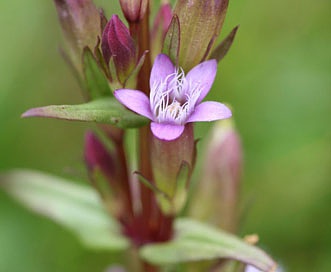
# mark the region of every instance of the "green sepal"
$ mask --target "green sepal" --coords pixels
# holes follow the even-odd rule
[[[112,79],[112,81],[110,83],[111,88],[114,90],[118,89],[123,88],[123,86],[120,82],[118,78],[117,71],[116,72],[116,67],[113,56],[111,56],[108,64],[108,68],[110,76]]]
[[[245,242],[232,234],[226,232],[211,226],[186,218],[178,218],[175,223],[175,236],[172,241],[147,245],[142,247],[140,251],[141,257],[151,264],[165,266],[194,261],[215,260],[222,258],[238,260],[246,264],[250,264],[263,271],[268,272],[274,271],[276,264],[267,254],[260,249]]]
[[[214,49],[209,58],[210,59],[215,59],[219,62],[223,59],[228,52],[231,47],[237,32],[239,26],[236,26],[220,44]]]
[[[187,186],[190,179],[191,173],[191,168],[188,162],[183,161],[177,174],[175,190],[173,197],[168,196],[160,190],[156,194],[159,205],[164,214],[171,215],[175,215],[181,212],[186,203],[188,190]]]
[[[181,165],[177,176],[176,184],[176,191],[173,200],[174,209],[174,213],[177,214],[182,210],[186,203],[188,190],[188,185],[191,175],[192,170],[189,163],[185,161],[183,161]]]
[[[127,79],[125,80],[124,85],[125,88],[135,88],[137,79],[137,76],[141,69],[144,63],[147,53],[149,53],[149,51],[147,50],[145,50],[142,55],[139,59],[136,65],[132,71],[129,75]]]
[[[140,127],[148,123],[147,119],[128,110],[124,107],[113,97],[108,97],[106,98],[101,98],[87,103],[75,105],[53,105],[37,108],[33,108],[25,112],[21,117],[44,117],[76,121],[84,121],[101,123],[108,124],[124,129],[129,128],[135,128]]]
[[[138,181],[140,182],[154,193],[157,195],[161,195],[166,197],[166,195],[161,191],[150,181],[142,175],[139,171],[135,171],[134,174],[136,174],[138,177]]]
[[[74,233],[85,247],[96,250],[112,250],[117,251],[126,250],[129,246],[128,240],[122,235],[117,221],[108,215],[101,204],[97,194],[92,188],[67,181],[62,178],[53,176],[36,171],[22,170],[14,170],[0,174],[0,186],[11,196],[32,211],[48,218]]]
[[[83,68],[85,79],[86,86],[90,99],[94,100],[95,99],[106,96],[113,96],[109,85],[108,80],[105,74],[101,69],[96,59],[91,50],[86,46],[83,51]]]
[[[175,63],[177,67],[178,65],[178,61],[180,49],[180,24],[179,19],[177,15],[173,15],[171,22],[165,37],[163,45],[162,53],[163,53],[169,56],[173,63]]]

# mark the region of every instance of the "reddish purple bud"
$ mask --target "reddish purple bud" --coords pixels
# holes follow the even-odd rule
[[[110,153],[96,136],[91,132],[87,132],[85,138],[85,151],[84,155],[87,166],[90,173],[95,171],[96,169],[100,170],[107,179],[111,181],[114,179],[114,175],[116,171],[115,159],[113,154]]]
[[[240,138],[232,124],[229,120],[217,122],[213,129],[208,143],[206,155],[203,166],[201,178],[195,196],[199,201],[193,202],[192,214],[202,220],[208,221],[228,231],[235,232],[237,227],[238,219],[238,205],[242,164],[242,150]]]
[[[109,22],[107,24],[104,30],[102,37],[102,49],[105,60],[108,65],[111,58],[115,65],[117,75],[118,79],[123,84],[134,68],[137,62],[137,49],[134,41],[130,35],[129,29],[125,25],[118,17],[117,15],[113,15]]]
[[[90,179],[93,184],[100,194],[108,210],[114,215],[123,223],[127,222],[132,214],[131,192],[129,184],[125,162],[119,151],[121,143],[116,141],[112,136],[107,134],[113,141],[114,146],[114,150],[109,150],[103,142],[92,132],[87,132],[85,138],[85,144],[84,155]]]
[[[99,12],[91,0],[54,0],[57,10],[59,19],[64,33],[68,43],[71,50],[71,54],[75,55],[75,62],[80,62],[82,52],[83,48],[87,46],[93,50],[97,43],[98,38],[96,37],[101,36],[101,21]]]
[[[120,4],[124,15],[128,22],[133,23],[140,21],[144,16],[146,12],[148,5],[148,0],[120,0]]]

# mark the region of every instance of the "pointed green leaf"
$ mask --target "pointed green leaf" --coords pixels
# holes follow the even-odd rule
[[[120,233],[120,227],[115,220],[108,215],[99,201],[97,194],[92,188],[68,182],[61,178],[38,172],[29,170],[15,170],[0,174],[0,186],[4,188],[10,195],[32,211],[47,217],[73,232],[86,247],[97,250],[125,250],[129,245],[127,240]]]
[[[95,57],[94,56],[91,50],[87,47],[85,47],[83,53],[83,66],[85,79],[90,98],[92,99],[96,99],[100,97],[107,96],[111,96],[112,94],[111,90],[108,83],[108,80],[103,72],[100,68]]]
[[[219,62],[223,59],[228,52],[233,42],[239,26],[236,26],[228,35],[213,51],[209,59],[215,59]]]
[[[158,265],[169,265],[183,262],[209,260],[223,258],[234,259],[254,266],[263,271],[270,272],[274,270],[276,266],[275,262],[265,253],[257,247],[248,244],[239,238],[223,231],[199,222],[190,219],[182,218],[176,221],[175,228],[175,239],[169,242],[143,246],[140,252],[141,256],[150,263]]]
[[[177,65],[178,65],[178,61],[180,46],[180,23],[177,15],[173,15],[171,22],[165,37],[162,52],[170,57],[171,60]]]
[[[130,111],[125,108],[113,97],[111,98],[101,98],[87,103],[76,105],[54,105],[31,109],[25,112],[21,117],[44,117],[77,121],[88,121],[109,124],[122,128],[135,128],[147,124],[148,120],[145,118]]]

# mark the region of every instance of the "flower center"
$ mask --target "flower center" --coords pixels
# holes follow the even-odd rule
[[[200,85],[195,83],[189,82],[185,77],[183,70],[177,70],[176,72],[167,76],[163,81],[154,83],[154,86],[151,86],[150,101],[151,108],[155,118],[155,121],[159,123],[165,123],[181,125],[185,124],[186,120],[192,112],[200,95],[201,91]]]

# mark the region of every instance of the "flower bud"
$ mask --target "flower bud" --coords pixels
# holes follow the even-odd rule
[[[101,20],[99,12],[91,0],[54,0],[57,10],[59,19],[65,36],[76,64],[81,62],[81,55],[84,47],[88,46],[89,48],[93,50],[97,43],[98,38],[96,37],[101,36],[102,31],[101,28]]]
[[[129,197],[125,186],[126,180],[125,182],[126,175],[122,172],[126,170],[121,165],[121,163],[115,151],[109,151],[93,132],[87,132],[85,138],[85,148],[84,155],[90,178],[93,184],[97,189],[110,212],[119,217],[127,216],[127,212],[131,210]]]
[[[226,120],[216,123],[211,133],[202,170],[201,178],[197,188],[195,198],[200,201],[192,203],[196,205],[192,207],[192,214],[200,219],[208,221],[226,230],[233,232],[236,230],[237,222],[237,202],[239,198],[240,181],[242,164],[242,150],[240,140],[238,135],[230,120]]]
[[[128,22],[133,23],[140,21],[144,16],[146,12],[148,4],[148,0],[120,0],[120,4],[124,15]]]
[[[124,24],[118,17],[117,15],[113,15],[109,22],[107,24],[104,30],[102,37],[102,49],[103,55],[107,64],[108,64],[111,58],[114,63],[118,80],[123,84],[135,67],[137,60],[137,49],[134,41],[130,35],[128,28]]]
[[[190,175],[193,167],[195,146],[193,134],[193,126],[189,123],[180,137],[172,141],[167,141],[161,140],[153,136],[151,147],[151,160],[154,177],[155,185],[162,194],[158,194],[158,202],[162,210],[166,214],[175,214],[182,208],[185,203],[187,187]]]
[[[178,16],[180,24],[180,41],[179,64],[186,72],[206,58],[215,40],[219,35],[225,16],[228,4],[228,0],[212,0],[208,1],[194,0],[178,0],[173,13]]]
[[[109,152],[96,136],[91,132],[87,132],[85,138],[85,160],[89,171],[93,171],[98,168],[111,182],[113,179],[114,174],[115,170],[115,159],[113,155]]]

